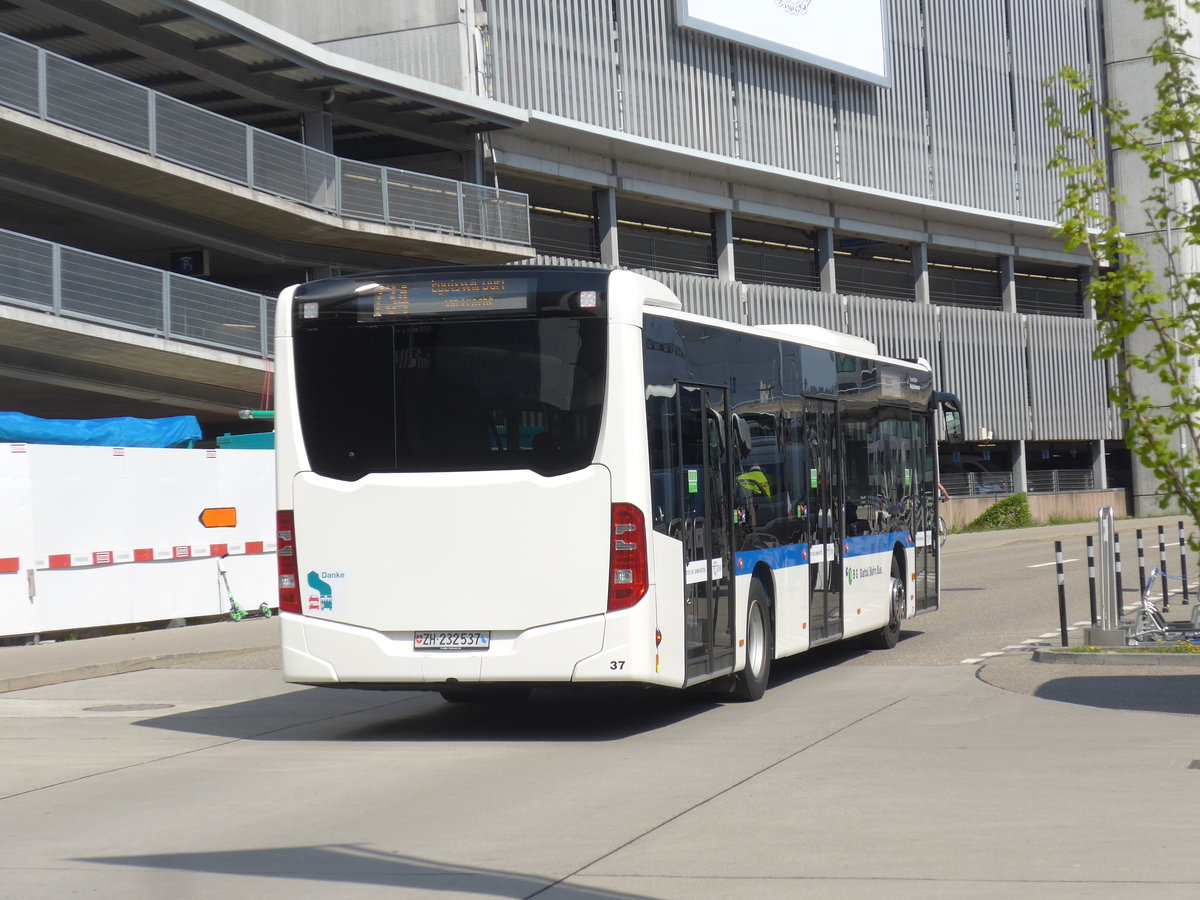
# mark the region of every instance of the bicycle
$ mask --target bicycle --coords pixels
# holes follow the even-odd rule
[[[948,530],[947,525],[943,517],[939,515],[937,521],[939,545],[944,547],[948,536]]]

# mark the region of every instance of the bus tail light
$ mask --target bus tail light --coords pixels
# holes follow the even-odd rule
[[[279,595],[279,611],[300,614],[302,610],[295,545],[294,514],[293,510],[277,510],[277,560]]]
[[[612,544],[610,560],[610,581],[607,611],[615,611],[632,607],[644,596],[648,588],[648,553],[646,527],[643,514],[635,505],[627,503],[615,503],[612,507]]]

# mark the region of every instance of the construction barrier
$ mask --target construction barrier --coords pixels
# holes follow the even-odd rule
[[[261,450],[197,450],[94,447],[0,443],[0,638],[229,613],[231,594],[244,609],[276,604],[273,452]]]

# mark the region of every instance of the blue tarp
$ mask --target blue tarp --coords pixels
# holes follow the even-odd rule
[[[0,412],[0,442],[19,442],[39,444],[164,448],[188,445],[202,436],[196,416],[180,416],[151,419],[124,417],[78,420],[68,419],[44,419],[16,412]]]

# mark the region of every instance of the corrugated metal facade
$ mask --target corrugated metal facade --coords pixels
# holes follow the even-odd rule
[[[1011,214],[1053,219],[1057,202],[1053,176],[1044,170],[1054,141],[1044,122],[1042,81],[1066,63],[1093,72],[1098,58],[1095,0],[978,0],[969,4],[958,0],[889,0],[893,85],[880,87],[676,26],[672,0],[488,0],[488,27],[495,99],[591,124],[692,149],[908,195]]]
[[[1121,436],[1116,410],[1107,403],[1107,392],[1112,380],[1109,364],[1092,359],[1097,343],[1096,321],[1044,316],[1027,316],[1030,379],[1035,388],[1031,393],[1031,438],[1036,440],[1114,438]]]

